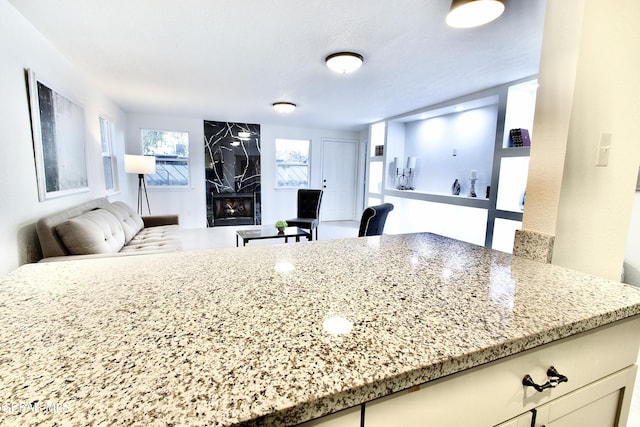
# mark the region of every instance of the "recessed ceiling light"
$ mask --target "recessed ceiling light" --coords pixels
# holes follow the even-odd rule
[[[345,74],[353,72],[357,70],[362,65],[363,61],[363,56],[359,54],[351,52],[339,52],[330,55],[326,57],[325,61],[328,67],[334,71],[340,73]]]
[[[452,2],[449,13],[446,18],[446,22],[449,26],[457,28],[469,28],[483,25],[497,19],[505,11],[505,6],[503,0],[452,0]]]
[[[238,134],[238,138],[242,140],[245,140],[250,138],[250,132],[244,131],[239,131]]]
[[[276,102],[272,104],[274,109],[279,112],[282,113],[289,113],[295,110],[297,106],[293,103],[287,102]]]

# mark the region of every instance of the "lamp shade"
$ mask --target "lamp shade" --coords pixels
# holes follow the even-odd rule
[[[362,65],[363,61],[363,56],[359,54],[351,52],[339,52],[330,55],[326,57],[325,61],[327,66],[332,70],[338,73],[345,74],[353,72],[357,70]]]
[[[152,174],[156,172],[156,160],[154,156],[132,155],[125,155],[124,159],[125,169],[125,173],[144,174]]]
[[[453,0],[451,5],[449,14],[447,15],[446,22],[449,26],[457,28],[469,28],[483,25],[497,19],[505,11],[505,6],[502,0]]]

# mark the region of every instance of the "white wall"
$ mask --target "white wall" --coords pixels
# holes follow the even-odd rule
[[[632,213],[627,242],[625,258],[625,273],[624,282],[640,286],[640,192],[636,192],[634,196],[633,208]]]
[[[125,196],[128,190],[124,179],[122,159],[125,115],[116,105],[93,88],[82,74],[71,64],[5,0],[0,0],[0,82],[0,143],[3,155],[0,159],[0,199],[2,203],[2,219],[0,223],[0,234],[2,241],[0,248],[0,276],[21,264],[37,259],[40,251],[35,235],[34,223],[41,216],[105,195],[101,156],[98,115],[102,114],[114,121],[115,127],[114,153],[117,157],[121,192],[111,198],[116,199]],[[28,101],[24,73],[25,68],[31,69],[58,92],[82,105],[85,112],[87,131],[86,138],[89,192],[39,202],[37,188]]]
[[[417,191],[440,194],[450,194],[453,182],[457,178],[461,186],[461,195],[469,194],[471,169],[477,171],[476,191],[479,197],[484,197],[486,186],[491,185],[491,178],[497,117],[497,104],[462,112],[445,115],[425,120],[410,122],[406,125],[405,157],[412,156],[417,158],[414,185]],[[453,148],[458,153],[453,157]]]
[[[553,263],[618,281],[621,275],[640,154],[636,124],[639,116],[640,76],[640,28],[636,25],[640,14],[640,3],[635,0],[621,0],[614,9],[606,0],[557,0],[548,2],[539,78],[540,84],[536,109],[527,192],[527,201],[523,224],[524,229],[555,235]],[[595,167],[597,147],[600,133],[612,133],[612,146],[607,167]]]
[[[361,135],[357,132],[322,129],[314,129],[278,126],[266,124],[261,124],[262,172],[262,209],[263,223],[269,224],[281,219],[296,217],[296,189],[275,189],[275,142],[276,138],[293,139],[306,139],[311,140],[310,188],[322,188],[322,138],[328,138],[361,141],[360,146],[359,165],[353,165],[358,168],[358,196],[361,201],[363,184],[362,179],[364,173],[361,166],[364,162],[364,144],[361,140]],[[358,212],[358,205],[354,211]]]
[[[206,227],[206,205],[204,163],[204,118],[199,118],[142,114],[137,113],[127,115],[126,147],[129,154],[140,154],[142,150],[140,134],[140,128],[181,131],[189,131],[190,147],[190,172],[191,186],[187,189],[148,188],[150,208],[153,214],[161,214],[170,213],[179,214],[181,226],[185,228]],[[280,138],[311,140],[310,187],[321,188],[322,140],[328,138],[346,139],[360,141],[361,135],[357,132],[277,126],[266,124],[261,124],[262,218],[264,224],[274,223],[279,219],[294,217],[296,213],[296,190],[275,190],[275,139]],[[132,175],[127,178],[131,188],[137,188],[137,177]],[[130,195],[130,203],[135,207],[137,194],[134,190]],[[362,199],[362,181],[358,185],[358,200]],[[358,169],[360,178],[364,175],[362,169]],[[214,116],[206,120],[218,120]],[[356,211],[362,206],[358,205]]]
[[[558,264],[619,281],[621,275],[640,155],[637,124],[640,113],[640,50],[640,28],[637,24],[640,14],[640,2],[633,0],[618,1],[614,9],[607,0],[590,0],[585,3],[584,28],[580,47],[564,174],[559,207],[553,262]],[[612,133],[612,146],[607,167],[595,167],[595,161],[600,134]]]

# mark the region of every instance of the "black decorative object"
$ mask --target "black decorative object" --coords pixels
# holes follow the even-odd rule
[[[451,191],[452,195],[459,195],[461,190],[461,187],[459,182],[456,178],[453,184],[452,183]]]
[[[510,138],[511,146],[515,147],[530,146],[530,140],[529,133],[527,129],[519,128],[515,128],[510,130]]]

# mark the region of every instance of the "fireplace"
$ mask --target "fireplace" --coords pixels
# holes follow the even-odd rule
[[[205,176],[206,190],[207,226],[256,225],[261,224],[261,175],[260,124],[205,121],[204,126]]]
[[[210,201],[211,205],[210,209],[213,217],[213,223],[209,226],[253,225],[256,224],[256,198],[255,193],[212,193]]]

